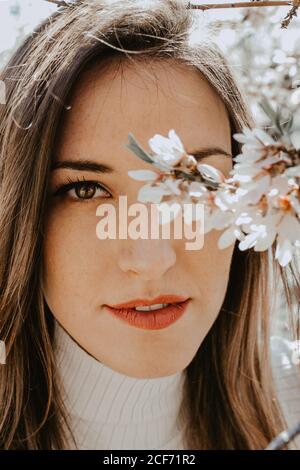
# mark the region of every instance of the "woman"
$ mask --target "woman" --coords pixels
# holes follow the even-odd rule
[[[228,174],[239,148],[231,135],[252,123],[241,93],[220,51],[209,41],[191,44],[192,15],[180,1],[120,2],[77,2],[55,13],[35,30],[16,51],[0,78],[7,83],[7,105],[1,109],[1,338],[6,342],[7,362],[1,369],[1,449],[262,449],[285,425],[274,396],[268,356],[270,303],[268,255],[264,252],[240,252],[236,245],[220,251],[215,244],[221,233],[213,231],[206,235],[204,248],[198,251],[185,251],[183,240],[124,239],[100,240],[95,236],[97,206],[109,202],[116,208],[120,195],[127,196],[128,204],[135,203],[140,183],[128,177],[128,171],[150,167],[124,148],[131,131],[143,145],[156,133],[165,134],[174,127],[190,154],[214,148],[203,160]],[[179,319],[156,329],[122,321],[130,300],[136,308],[149,304],[164,310],[160,303],[172,304],[172,309],[183,309]],[[149,314],[141,311],[136,318]]]

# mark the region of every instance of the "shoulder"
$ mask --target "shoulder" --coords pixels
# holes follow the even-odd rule
[[[288,426],[290,427],[296,424],[300,421],[300,341],[292,341],[280,336],[272,336],[270,345],[271,351],[271,360],[274,380],[279,402]],[[300,436],[295,440],[299,449],[300,447]]]

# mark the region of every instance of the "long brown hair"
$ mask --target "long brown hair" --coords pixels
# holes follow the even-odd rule
[[[7,86],[7,102],[0,110],[0,294],[0,339],[6,342],[7,360],[0,370],[0,448],[5,449],[66,449],[68,420],[59,392],[53,346],[54,320],[43,298],[41,286],[44,215],[46,211],[48,178],[57,132],[68,101],[69,92],[83,70],[93,63],[118,56],[128,60],[144,59],[175,60],[196,68],[203,74],[225,104],[230,118],[232,134],[253,123],[245,99],[238,87],[232,71],[217,46],[208,38],[193,44],[189,41],[193,15],[180,0],[110,2],[94,0],[74,3],[67,8],[58,10],[37,27],[24,41],[14,54],[0,76]],[[282,422],[273,391],[268,355],[269,344],[270,290],[269,279],[270,261],[267,252],[241,251],[235,246],[227,292],[219,316],[187,369],[182,410],[186,420],[185,445],[187,449],[262,449],[280,429]],[[239,153],[239,144],[232,138],[233,154]]]

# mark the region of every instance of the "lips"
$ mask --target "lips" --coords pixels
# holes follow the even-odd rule
[[[162,295],[151,300],[143,299],[137,299],[124,303],[111,306],[105,305],[107,311],[120,320],[134,327],[151,330],[156,330],[164,328],[176,322],[185,312],[190,301],[190,298],[188,298],[176,295]],[[135,310],[135,307],[148,306],[155,304],[168,304],[168,306],[149,311],[141,311]]]
[[[147,299],[136,299],[123,303],[108,306],[117,309],[129,309],[142,306],[148,306],[156,304],[173,304],[183,302],[184,302],[189,298],[177,295],[169,295],[165,294],[167,295],[162,295],[155,298],[151,300]]]

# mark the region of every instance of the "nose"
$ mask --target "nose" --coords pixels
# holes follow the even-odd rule
[[[150,239],[145,239],[125,240],[119,254],[119,267],[124,272],[132,272],[138,275],[145,280],[159,279],[161,277],[176,263],[176,254],[174,249],[168,239]]]

